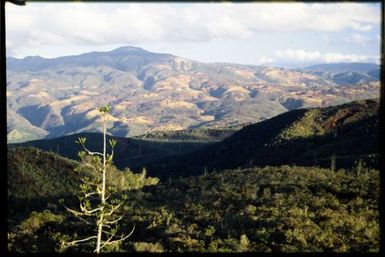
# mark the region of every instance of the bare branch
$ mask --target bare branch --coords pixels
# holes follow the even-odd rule
[[[83,161],[82,164],[93,169],[96,169],[93,165],[85,161]]]
[[[117,205],[112,207],[110,211],[111,212],[109,212],[103,215],[107,216],[111,216],[119,207],[120,209],[120,206],[124,203],[121,203]]]
[[[84,146],[86,145],[82,145],[83,149],[87,152],[87,154],[94,156],[92,155],[98,155],[102,157],[103,157],[103,154],[99,152],[93,152],[89,150]]]
[[[106,227],[110,229],[111,229],[111,226],[104,223],[104,224],[101,226]],[[105,230],[104,232],[106,233]]]
[[[63,206],[67,209],[66,210],[73,214],[77,217],[82,216],[93,216],[82,212],[81,212],[71,209],[65,206]]]
[[[94,195],[98,195],[98,192],[89,192],[91,193],[86,193],[84,196],[87,198]]]
[[[76,240],[69,242],[62,242],[62,244],[68,247],[77,245],[77,244],[86,242],[92,239],[97,238],[96,236],[92,236],[90,237],[78,240]]]
[[[106,201],[112,196],[110,195],[109,195],[105,197],[105,201]]]
[[[102,233],[105,233],[103,234],[111,236],[112,234],[112,236],[116,234],[116,232],[113,233],[105,230],[103,230]],[[111,228],[111,226],[107,226],[110,228]]]
[[[85,207],[84,207],[82,203],[80,203],[80,208],[83,213],[89,216],[98,211],[102,210],[103,208],[104,207],[100,207],[90,210],[89,210]]]
[[[93,183],[95,182],[85,180],[81,178],[79,179],[85,184],[91,185],[94,186],[98,186],[98,183]]]
[[[120,221],[124,216],[124,214],[122,215],[118,218],[114,220],[110,221],[106,221],[105,224],[114,224]]]
[[[110,234],[112,235],[106,240],[108,241],[104,241],[104,242],[101,247],[101,248],[106,245],[113,239],[116,234],[116,232]]]
[[[130,233],[127,235],[123,237],[123,235],[121,235],[120,239],[115,240],[111,241],[113,237],[115,234],[108,239],[108,240],[104,242],[100,248],[101,249],[105,246],[111,244],[112,244],[123,241],[132,235],[135,229],[135,224],[134,226]]]
[[[79,216],[76,216],[77,218],[84,222],[88,225],[92,224],[92,223],[83,218]]]

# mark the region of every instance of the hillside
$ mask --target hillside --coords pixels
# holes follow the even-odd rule
[[[27,214],[32,210],[39,210],[48,206],[56,206],[58,209],[58,203],[60,198],[64,198],[71,202],[78,193],[81,180],[85,175],[90,173],[86,168],[82,174],[73,170],[80,165],[78,162],[68,159],[52,152],[43,151],[32,147],[15,147],[8,149],[7,160],[8,196],[9,219],[14,221],[19,219]],[[140,176],[142,173],[134,174],[129,169],[119,170],[114,166],[111,166],[107,175],[107,185],[115,185],[120,191],[125,186],[130,186],[133,182],[132,176]]]
[[[8,172],[8,195],[17,198],[22,198],[26,197],[32,199],[47,197],[54,197],[72,194],[77,190],[77,181],[75,172],[72,170],[76,167],[76,162],[58,155],[33,148],[17,148],[13,149],[8,149],[8,157],[7,155],[8,164],[7,168]]]
[[[336,168],[352,167],[357,159],[362,159],[373,167],[378,167],[379,150],[378,145],[379,139],[378,100],[365,100],[332,107],[303,109],[291,111],[277,116],[268,120],[247,126],[220,142],[206,146],[188,154],[168,157],[162,160],[146,165],[150,173],[165,179],[169,176],[188,176],[194,174],[202,174],[204,170],[218,170],[241,167],[249,167],[271,165],[294,164],[300,165],[330,167],[333,155],[335,155]]]
[[[8,149],[7,160],[7,180],[8,186],[7,190],[8,194],[8,225],[12,226],[21,220],[25,219],[32,210],[40,210],[45,208],[49,205],[56,206],[60,198],[64,198],[73,197],[78,189],[79,181],[74,170],[77,164],[76,162],[55,154],[46,152],[33,148],[16,148],[14,149]]]
[[[237,127],[232,127],[220,129],[210,128],[193,128],[182,130],[160,131],[149,132],[145,134],[136,137],[136,138],[149,140],[164,141],[175,141],[184,142],[188,141],[199,142],[211,142],[220,141],[230,136],[238,130],[244,126],[235,126]]]
[[[148,163],[173,155],[186,153],[197,149],[210,143],[210,141],[195,140],[191,141],[181,140],[176,141],[169,137],[168,140],[159,140],[159,136],[150,138],[141,139],[106,136],[109,139],[113,139],[117,140],[117,144],[115,148],[115,157],[114,162],[117,167],[121,169],[134,166],[139,167],[140,165],[140,169]],[[79,145],[75,143],[79,137],[87,137],[87,147],[92,151],[102,151],[102,145],[103,141],[102,134],[94,133],[81,133],[50,139],[33,140],[22,143],[9,144],[9,148],[20,147],[34,147],[45,151],[49,151],[74,160],[78,160],[78,152],[82,149]],[[221,134],[223,132],[220,131],[217,133]]]
[[[125,208],[125,216],[122,222],[122,228],[129,228],[136,223],[136,229],[133,235],[118,248],[122,251],[135,252],[273,252],[379,252],[380,234],[378,205],[380,189],[379,172],[361,165],[349,170],[332,171],[328,169],[295,166],[267,167],[261,169],[231,170],[183,179],[174,179],[156,186],[127,194],[129,199]],[[9,246],[11,251],[30,252],[51,252],[60,250],[60,245],[57,239],[60,233],[82,233],[80,224],[70,219],[65,211],[50,205],[46,209],[33,212],[23,220],[12,226],[9,232]],[[77,251],[87,250],[80,247]]]
[[[204,127],[222,128],[261,121],[293,109],[309,107],[337,105],[357,99],[374,98],[379,96],[379,82],[370,75],[356,69],[330,74],[326,71],[303,69],[294,70],[281,68],[223,63],[203,63],[169,54],[153,53],[137,47],[123,47],[107,52],[94,52],[73,56],[68,56],[48,59],[37,56],[20,59],[7,58],[7,114],[9,126],[7,126],[8,139],[9,143],[45,138],[52,138],[81,132],[100,132],[100,125],[95,109],[101,104],[111,103],[112,108],[110,130],[113,135],[122,137],[142,135],[148,132]],[[370,73],[378,73],[380,67],[376,65]]]

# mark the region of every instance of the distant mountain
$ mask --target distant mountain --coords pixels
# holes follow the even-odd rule
[[[308,70],[312,73],[320,76],[328,80],[330,80],[338,84],[347,84],[362,83],[380,80],[380,66],[376,64],[370,63],[335,63],[333,64],[324,64],[314,65],[303,68],[303,69]]]
[[[117,69],[123,71],[134,71],[149,63],[170,59],[173,56],[169,54],[158,54],[149,52],[137,47],[128,47],[121,47],[109,52],[92,52],[73,56],[69,56],[54,58],[45,58],[38,56],[30,56],[22,59],[12,58],[13,57],[7,58],[7,68],[8,70],[24,72],[33,71],[39,71],[53,69],[59,69],[73,67],[105,66]]]
[[[319,64],[305,67],[303,69],[315,71],[319,71],[328,72],[326,71],[333,72],[354,72],[367,73],[374,70],[379,70],[380,66],[378,64],[370,63],[333,63],[329,64]]]
[[[204,170],[217,170],[270,165],[295,164],[300,165],[329,167],[334,154],[337,168],[354,166],[354,162],[361,159],[374,167],[378,167],[379,139],[378,109],[379,105],[378,100],[365,100],[332,107],[294,110],[277,116],[268,120],[247,126],[221,142],[209,145],[188,154],[168,157],[157,162],[146,165],[150,174],[166,178],[166,176],[189,176],[195,174],[202,174]]]
[[[50,138],[82,132],[100,132],[100,124],[96,108],[102,104],[110,103],[112,107],[108,132],[113,135],[122,137],[143,135],[149,132],[204,127],[223,128],[261,121],[293,109],[311,107],[335,105],[359,99],[374,98],[379,96],[379,82],[371,78],[379,73],[375,69],[366,73],[359,73],[355,67],[352,72],[346,68],[346,74],[304,69],[295,70],[258,66],[222,63],[203,63],[168,54],[153,53],[137,47],[123,47],[107,52],[95,52],[49,59],[37,56],[20,59],[7,58],[7,95],[8,139],[9,143],[26,141],[31,139]]]

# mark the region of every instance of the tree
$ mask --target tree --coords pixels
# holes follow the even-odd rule
[[[75,169],[81,176],[80,192],[78,196],[80,203],[80,210],[76,210],[64,206],[70,212],[86,224],[96,227],[96,235],[70,241],[62,240],[62,246],[67,247],[76,246],[82,244],[95,244],[95,248],[94,252],[98,253],[108,246],[116,246],[132,235],[135,228],[135,224],[128,234],[122,234],[118,235],[119,227],[119,223],[123,218],[125,214],[118,214],[119,209],[127,198],[124,194],[120,199],[118,192],[118,186],[111,181],[107,182],[107,172],[115,172],[115,177],[120,181],[119,186],[125,185],[123,189],[131,190],[140,188],[144,186],[157,184],[159,180],[156,178],[146,178],[146,172],[144,169],[142,173],[137,175],[130,172],[117,172],[113,165],[114,148],[116,144],[116,140],[109,140],[109,144],[111,148],[111,152],[107,154],[107,138],[106,134],[108,115],[110,108],[108,105],[98,108],[103,124],[103,152],[95,152],[91,151],[85,146],[86,142],[86,138],[79,138],[77,143],[81,145],[83,150],[79,152],[80,161],[80,165]]]

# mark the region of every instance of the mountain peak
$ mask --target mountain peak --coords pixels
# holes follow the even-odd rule
[[[149,52],[139,47],[127,46],[122,46],[124,47],[120,47],[113,50],[110,52],[131,52],[136,51],[147,52]]]

